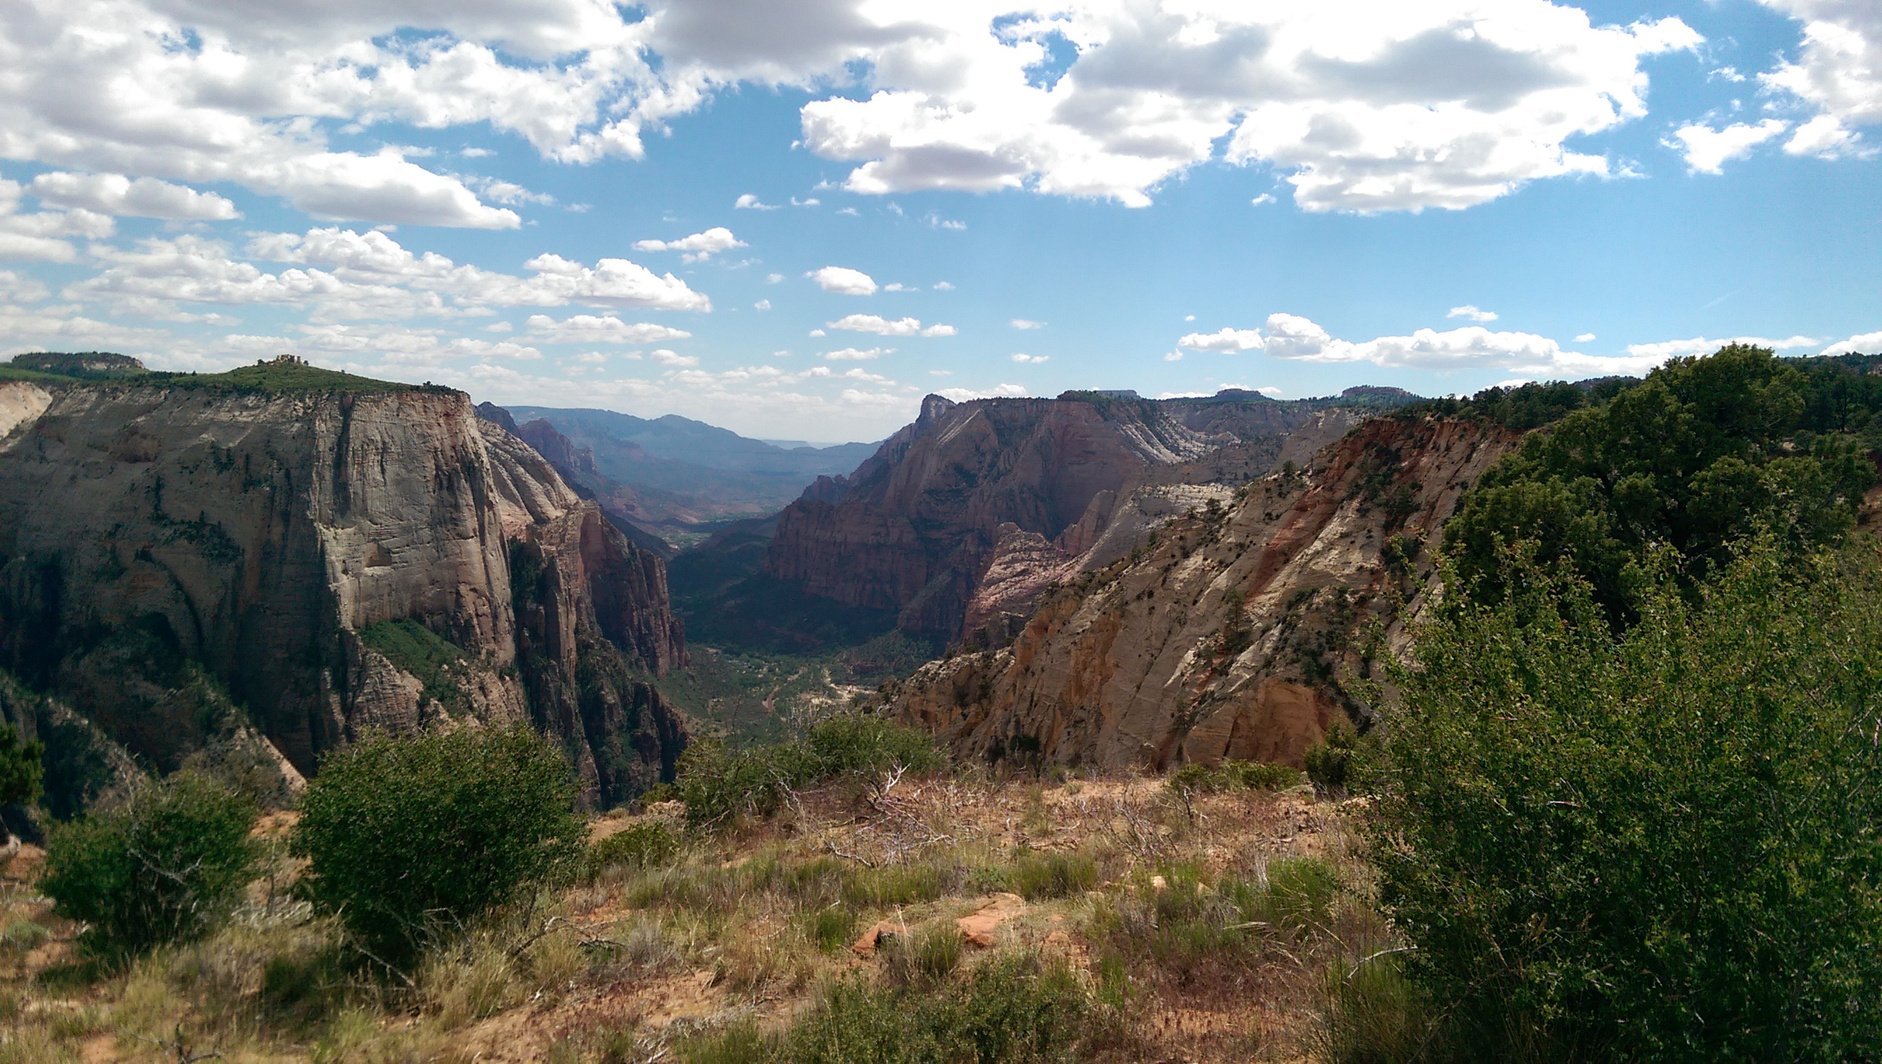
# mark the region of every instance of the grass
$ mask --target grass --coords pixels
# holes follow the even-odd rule
[[[787,814],[726,831],[689,830],[667,809],[630,817],[588,848],[584,873],[442,940],[400,976],[365,961],[332,920],[313,918],[293,902],[257,900],[214,934],[186,947],[163,947],[126,969],[75,972],[60,984],[17,974],[29,947],[59,948],[72,931],[0,889],[0,999],[21,1002],[0,1020],[0,1061],[80,1059],[79,1047],[101,1038],[131,1057],[173,1059],[182,1050],[235,1060],[464,1061],[496,1055],[547,1060],[932,1061],[1189,1060],[1213,1064],[1266,1057],[1380,1060],[1419,1034],[1420,1014],[1389,954],[1359,962],[1395,944],[1365,897],[1366,874],[1333,839],[1320,855],[1264,852],[1281,827],[1299,836],[1305,791],[1276,802],[1240,789],[1196,795],[1185,817],[1160,781],[1087,778],[1058,787],[973,776],[909,777],[887,796],[835,784],[793,795]],[[989,950],[969,945],[954,922],[999,891],[1022,896]],[[867,958],[850,951],[865,928],[890,927]],[[825,756],[841,763],[846,744],[826,737]]]

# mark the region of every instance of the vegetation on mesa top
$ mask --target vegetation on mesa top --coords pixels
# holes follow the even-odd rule
[[[118,354],[91,352],[85,353],[33,353],[16,356],[9,364],[0,365],[0,380],[13,379],[52,383],[68,381],[123,381],[228,394],[275,396],[311,394],[382,394],[413,391],[452,392],[442,385],[418,385],[380,380],[317,367],[289,356],[217,373],[148,371],[138,360]]]

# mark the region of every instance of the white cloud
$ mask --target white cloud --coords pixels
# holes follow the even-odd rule
[[[1822,350],[1821,354],[1832,355],[1855,353],[1872,354],[1882,354],[1882,329],[1855,335],[1830,345]]]
[[[1256,207],[1263,206],[1277,202],[1276,197],[1269,193],[1263,193],[1256,196],[1251,199],[1251,205]]]
[[[1043,329],[1047,323],[1028,319],[1016,318],[1008,322],[1013,329],[1025,331]]]
[[[1810,337],[1797,335],[1783,338],[1769,338],[1753,336],[1728,337],[1715,339],[1700,337],[1627,345],[1628,355],[1652,360],[1656,363],[1672,357],[1707,355],[1728,344],[1739,343],[1782,350],[1814,346],[1820,341]]]
[[[1023,364],[1041,364],[1050,360],[1050,356],[1044,355],[1037,355],[1022,353],[1015,353],[1010,356],[1010,360],[1016,363]]]
[[[1499,318],[1497,313],[1481,309],[1473,305],[1452,306],[1445,317],[1452,319],[1464,319],[1481,323],[1493,322]]]
[[[894,349],[881,347],[862,349],[851,347],[831,351],[823,353],[821,357],[828,361],[862,361],[875,360],[886,354],[893,353]]]
[[[1163,355],[1163,361],[1168,362],[1175,362],[1182,361],[1184,357],[1183,351],[1173,349]]]
[[[773,305],[769,299],[760,299],[753,304],[753,309],[762,312],[773,310]]]
[[[778,210],[776,205],[766,204],[754,193],[743,193],[735,199],[734,208],[763,211]]]
[[[898,336],[947,337],[956,335],[956,330],[952,325],[940,324],[925,326],[918,318],[908,317],[893,320],[877,315],[856,313],[825,324],[829,330],[859,332],[885,336]]]
[[[67,298],[107,300],[117,304],[156,303],[282,304],[307,306],[315,321],[392,319],[426,315],[461,316],[490,314],[490,307],[583,305],[610,308],[710,311],[710,301],[671,274],[660,275],[627,260],[603,259],[591,266],[547,254],[525,262],[526,275],[505,274],[457,263],[437,253],[414,254],[385,232],[322,228],[302,234],[276,233],[256,235],[246,249],[249,258],[293,265],[274,273],[234,257],[223,243],[194,235],[142,240],[131,250],[96,245],[92,252],[105,268],[67,287]]]
[[[1002,383],[990,388],[975,389],[967,388],[944,389],[935,393],[956,402],[964,402],[976,399],[1023,397],[1029,395],[1029,389],[1021,385],[1012,383]]]
[[[635,250],[651,252],[682,251],[684,261],[695,262],[707,260],[713,255],[727,250],[749,246],[724,227],[713,227],[704,231],[674,240],[643,239],[632,244]]]
[[[1882,124],[1882,7],[1865,0],[1761,0],[1765,5],[1803,22],[1802,41],[1798,56],[1759,76],[1766,89],[1790,95],[1817,114],[1799,126],[1785,146],[1787,152],[1831,157],[1865,152],[1855,127]]]
[[[1679,127],[1664,144],[1680,152],[1689,170],[1695,173],[1720,174],[1724,163],[1745,156],[1760,144],[1782,135],[1790,123],[1776,118],[1767,118],[1756,124],[1738,123],[1717,129],[1697,123]]]
[[[949,281],[943,280],[936,283],[932,286],[933,290],[946,292],[955,290],[955,285]]]
[[[891,42],[870,47],[873,93],[866,99],[824,98],[803,107],[804,143],[819,155],[859,163],[845,181],[851,191],[878,194],[925,189],[1020,189],[1145,205],[1159,184],[1214,157],[1281,169],[1305,209],[1370,211],[1470,206],[1506,194],[1531,179],[1611,172],[1607,159],[1567,145],[1645,114],[1643,58],[1700,44],[1700,36],[1677,19],[1597,28],[1582,10],[1535,0],[1507,0],[1488,7],[1465,0],[1383,6],[1356,0],[1304,5],[1075,3],[992,30],[984,11],[925,9],[906,24],[853,11],[842,25],[849,41],[887,34]],[[1060,72],[1050,47],[1072,57]]]
[[[684,330],[651,323],[628,323],[613,315],[577,315],[558,321],[546,315],[536,314],[529,317],[525,323],[533,338],[540,342],[584,344],[647,344],[667,342],[689,338],[692,334]]]
[[[807,276],[826,291],[842,294],[863,296],[872,295],[879,289],[874,279],[867,274],[847,267],[827,266],[808,272]]]
[[[1177,341],[1180,347],[1229,354],[1262,349],[1265,340],[1257,329],[1236,329],[1224,327],[1213,334],[1191,333],[1183,336]]]
[[[199,192],[184,186],[146,177],[133,179],[117,174],[81,174],[65,172],[47,172],[34,177],[29,190],[43,203],[70,208],[83,208],[107,215],[150,217],[173,220],[229,220],[241,217],[232,202],[217,194]]]
[[[658,349],[651,352],[648,357],[651,361],[662,366],[677,368],[690,368],[699,366],[699,359],[692,356],[684,356],[667,349]]]
[[[1592,332],[1585,332],[1577,335],[1572,339],[1576,343],[1588,343],[1597,339],[1597,335]]]

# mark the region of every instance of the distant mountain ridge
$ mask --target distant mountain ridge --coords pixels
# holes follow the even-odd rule
[[[838,631],[843,611],[935,641],[1023,619],[1050,581],[1108,563],[1131,549],[1148,530],[1286,461],[1302,461],[1367,415],[1416,400],[1408,393],[1366,389],[1346,397],[1288,401],[1239,390],[1203,397],[1154,400],[1124,390],[1077,390],[1052,398],[997,398],[957,403],[936,394],[925,398],[919,418],[892,437],[850,475],[821,477],[776,517],[775,531],[752,524],[676,560],[673,572],[676,606],[708,630],[771,642],[799,640],[821,601]],[[762,571],[738,579],[768,534]],[[744,618],[743,633],[725,624],[728,617]]]
[[[875,452],[876,444],[855,443],[819,448],[785,448],[686,417],[671,414],[649,419],[607,410],[514,406],[504,408],[519,426],[518,433],[553,450],[565,450],[557,467],[564,477],[596,499],[611,517],[678,546],[702,538],[723,521],[772,514],[789,503],[819,476],[848,473]]]

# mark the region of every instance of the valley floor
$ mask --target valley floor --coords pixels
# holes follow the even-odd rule
[[[1074,1051],[1086,1058],[1209,1062],[1316,1059],[1329,1055],[1323,1016],[1330,985],[1390,946],[1355,836],[1353,804],[1315,799],[1309,788],[1198,793],[1155,778],[1090,777],[1043,782],[972,776],[855,780],[797,794],[781,815],[731,833],[687,834],[675,803],[593,821],[590,867],[525,910],[470,930],[408,977],[371,980],[345,957],[336,928],[291,899],[292,864],[279,853],[236,921],[203,942],[166,948],[115,973],[89,969],[72,954],[72,928],[53,917],[34,889],[38,855],[29,847],[0,873],[0,1061],[421,1061],[740,1060],[814,1014],[840,1026],[842,999],[919,1014],[938,995],[972,996],[980,974],[1011,964],[1060,979],[1083,1018]],[[256,831],[279,841],[292,814],[276,814]],[[1068,1059],[1075,1047],[1060,1045],[1038,1059]]]

